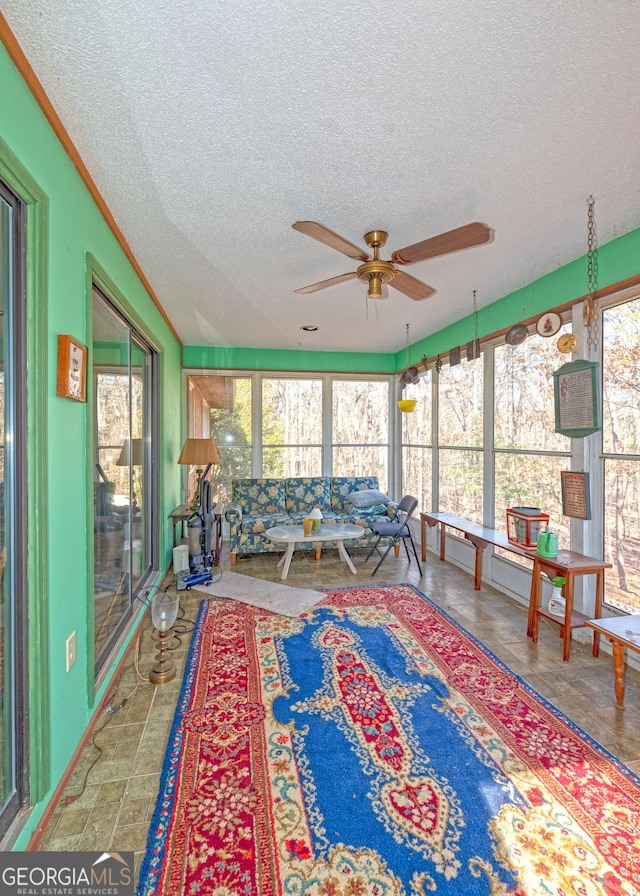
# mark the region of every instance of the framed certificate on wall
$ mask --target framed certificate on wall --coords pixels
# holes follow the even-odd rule
[[[87,351],[86,347],[68,335],[58,335],[57,395],[80,402],[86,402],[86,373]]]
[[[601,429],[598,373],[599,363],[577,360],[564,365],[554,373],[555,431],[573,438],[581,438]]]
[[[584,472],[575,472],[561,471],[562,513],[566,516],[587,520],[591,519],[590,495],[589,486],[589,474]]]

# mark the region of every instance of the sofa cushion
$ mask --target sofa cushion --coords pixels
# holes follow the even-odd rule
[[[308,515],[314,507],[318,507],[323,514],[331,512],[330,487],[330,480],[326,477],[298,477],[285,479],[285,509],[293,518],[297,514]]]
[[[233,480],[232,499],[233,503],[237,503],[241,506],[243,514],[286,514],[285,501],[285,480],[273,478],[262,478],[250,479]]]
[[[367,507],[351,507],[351,514],[367,519],[376,516],[388,516],[388,508],[392,506],[391,502],[388,504],[380,504]]]
[[[249,514],[243,517],[240,529],[242,533],[249,534],[266,532],[270,527],[291,525],[292,521],[291,517],[285,513],[273,513],[271,514]]]
[[[366,529],[369,527],[369,523],[375,520],[389,520],[390,518],[385,511],[374,514],[370,514],[354,508],[353,512],[340,515],[339,520],[340,524],[350,524],[359,525]]]

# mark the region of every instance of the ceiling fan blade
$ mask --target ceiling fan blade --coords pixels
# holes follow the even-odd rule
[[[321,281],[306,287],[295,290],[295,293],[300,294],[305,294],[310,293],[330,287],[354,278],[356,277],[356,272],[351,272]]]
[[[392,255],[392,262],[405,265],[410,264],[489,242],[493,239],[493,230],[483,223],[474,222],[395,251]]]
[[[349,242],[336,233],[320,224],[312,221],[299,221],[291,225],[294,229],[319,241],[355,260],[364,261],[370,260],[372,257],[361,248]]]
[[[405,271],[396,271],[393,277],[389,283],[389,285],[406,295],[414,301],[418,301],[429,297],[434,294],[436,290],[404,272]]]

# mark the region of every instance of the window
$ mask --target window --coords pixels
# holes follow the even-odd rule
[[[417,399],[415,411],[401,414],[402,432],[402,458],[403,494],[411,494],[419,500],[422,509],[433,510],[432,487],[432,373],[429,369],[422,377],[419,385],[409,385],[403,391],[402,398]]]
[[[212,484],[212,495],[215,501],[231,502],[231,483],[233,479],[250,478],[252,474],[252,379],[248,376],[237,376],[190,375],[187,377],[189,437],[212,437],[217,448],[221,464],[213,467],[210,476]],[[188,493],[192,494],[195,487],[195,471],[189,471]]]
[[[638,362],[640,355],[640,298],[604,310],[602,317],[603,373],[603,455],[604,477],[604,558],[613,564],[605,578],[605,599],[608,604],[631,613],[640,613],[640,370]]]
[[[322,475],[322,400],[323,384],[321,379],[263,378],[262,383],[262,475],[266,477],[309,477]]]
[[[95,411],[94,520],[94,653],[95,675],[99,676],[132,616],[133,601],[152,568],[155,548],[152,542],[152,508],[156,489],[151,479],[152,415],[151,410],[154,354],[151,349],[104,295],[94,288],[92,321],[93,333],[93,399]]]
[[[387,491],[389,486],[389,387],[388,381],[350,380],[332,379],[332,471],[334,476],[377,476],[381,491]]]
[[[389,476],[390,424],[389,411],[390,377],[367,379],[330,375],[220,374],[191,374],[187,376],[188,403],[187,432],[192,437],[212,435],[222,463],[213,471],[214,497],[223,502],[231,499],[231,481],[238,478],[263,477],[377,476],[382,490],[390,488]]]
[[[439,509],[483,524],[483,467],[484,459],[482,446],[483,436],[483,365],[481,358],[454,366],[443,366],[438,377],[438,423]]]
[[[561,546],[569,547],[569,519],[562,516],[561,471],[571,469],[570,439],[555,432],[553,374],[566,360],[556,349],[557,340],[531,335],[518,346],[503,344],[494,349],[494,394],[495,496],[494,507],[496,528],[506,530],[506,510],[514,506],[539,507],[542,512],[549,514],[551,529],[559,534]],[[514,562],[519,562],[515,554],[498,551]],[[570,332],[570,326],[564,326],[559,333]]]

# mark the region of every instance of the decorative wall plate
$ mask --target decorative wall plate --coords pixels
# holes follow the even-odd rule
[[[577,337],[572,333],[565,333],[558,338],[557,345],[558,350],[562,353],[568,354],[573,352],[577,344]]]
[[[505,336],[505,340],[508,344],[513,346],[521,344],[526,338],[528,334],[528,328],[523,324],[518,324],[511,327],[507,332]]]
[[[548,312],[541,316],[536,323],[536,330],[538,334],[544,337],[552,337],[559,331],[562,325],[561,316],[553,312]]]

